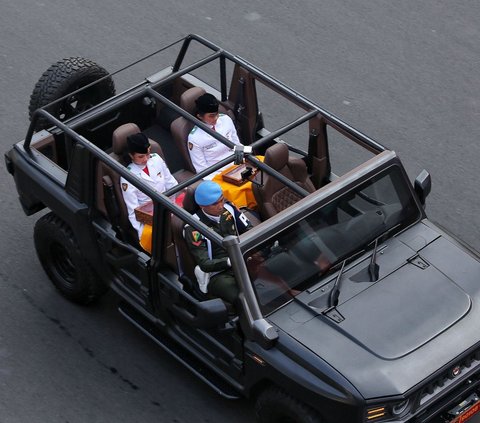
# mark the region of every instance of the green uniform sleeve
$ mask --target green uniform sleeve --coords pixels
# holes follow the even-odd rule
[[[200,266],[201,270],[205,272],[213,272],[225,270],[229,268],[227,262],[228,258],[225,257],[209,259],[207,243],[205,237],[200,232],[189,226],[185,226],[185,238],[188,247],[194,258],[196,263]]]

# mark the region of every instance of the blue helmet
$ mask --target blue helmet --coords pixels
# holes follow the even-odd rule
[[[200,206],[207,206],[211,205],[215,203],[219,200],[222,195],[222,190],[219,184],[215,182],[211,181],[204,181],[196,188],[194,196],[196,203]]]

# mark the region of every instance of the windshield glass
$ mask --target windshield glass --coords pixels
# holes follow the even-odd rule
[[[295,295],[315,284],[338,263],[355,254],[373,246],[372,242],[381,235],[392,236],[420,218],[421,213],[413,199],[400,168],[393,166],[368,181],[346,193],[270,239],[246,254],[247,268],[263,313],[267,314],[291,299]]]

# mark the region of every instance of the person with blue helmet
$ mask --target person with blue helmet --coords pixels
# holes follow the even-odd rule
[[[211,241],[193,227],[186,225],[184,233],[185,239],[197,265],[195,273],[201,291],[215,297],[219,297],[234,305],[238,295],[238,288],[228,255],[225,249]],[[212,181],[203,181],[195,190],[194,199],[200,208],[195,216],[202,222],[223,237],[230,235],[240,235],[251,228],[251,224],[247,217],[231,203],[225,200],[220,185]]]

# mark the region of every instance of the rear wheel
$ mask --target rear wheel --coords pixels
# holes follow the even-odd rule
[[[55,286],[67,299],[80,304],[88,304],[96,300],[104,294],[108,288],[106,284],[100,280],[90,265],[82,256],[79,248],[71,229],[59,218],[54,213],[50,213],[37,220],[34,231],[34,241],[37,254],[45,271]]]
[[[70,57],[57,62],[48,68],[42,75],[31,94],[29,108],[29,115],[31,120],[35,111],[65,96],[65,98],[45,109],[58,119],[64,121],[115,95],[115,89],[113,81],[106,70],[91,60],[79,57]],[[35,128],[37,130],[48,128],[53,124],[41,116],[37,121]],[[68,95],[85,86],[104,77],[102,81],[77,93]]]
[[[272,386],[261,393],[257,400],[255,408],[256,415],[258,423],[322,423],[321,419],[316,412],[307,405],[294,398],[278,387]]]

